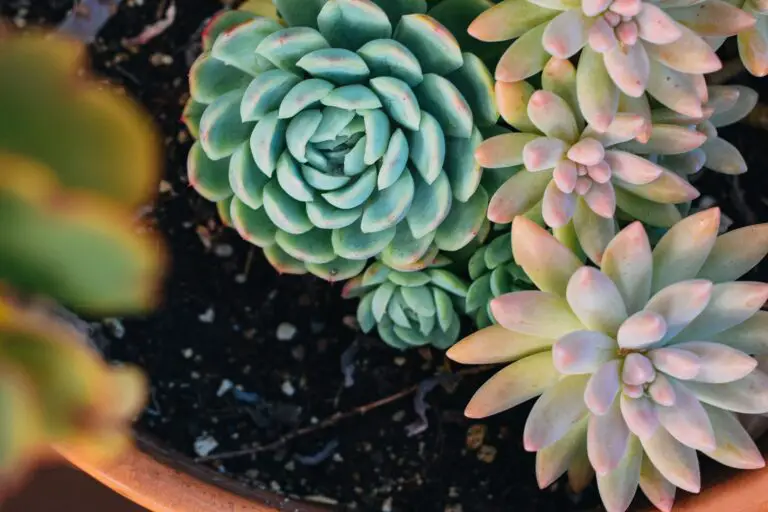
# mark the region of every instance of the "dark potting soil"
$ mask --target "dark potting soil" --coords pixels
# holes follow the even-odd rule
[[[480,421],[464,419],[462,410],[476,388],[493,373],[489,370],[453,381],[431,379],[440,368],[452,367],[438,351],[398,352],[356,330],[354,320],[355,302],[340,299],[341,284],[329,284],[312,277],[278,276],[259,251],[219,224],[213,206],[197,196],[186,184],[185,158],[192,141],[179,120],[187,93],[187,69],[197,53],[196,41],[204,21],[224,5],[215,0],[177,1],[177,15],[172,25],[159,37],[140,47],[125,47],[122,42],[165,15],[169,0],[126,0],[91,49],[96,71],[122,86],[145,105],[163,131],[167,166],[156,206],[144,212],[146,220],[166,235],[172,255],[172,268],[165,287],[163,306],[151,316],[104,323],[112,338],[107,355],[114,360],[136,363],[146,370],[152,382],[152,397],[137,426],[188,457],[209,456],[205,464],[251,485],[344,508],[371,511],[581,511],[601,509],[594,485],[578,497],[569,492],[564,478],[543,492],[536,487],[533,455],[523,451],[521,439],[529,405]],[[734,179],[706,171],[696,185],[739,226],[768,220],[767,167],[764,143],[767,132],[741,124],[722,130],[722,135],[740,148],[750,166],[750,173]],[[71,5],[71,0],[0,0],[0,15],[14,19],[17,25],[57,22]],[[733,79],[766,93],[765,83],[742,74]],[[321,429],[324,420],[369,404],[365,414],[350,414]],[[270,445],[259,453],[217,459],[227,452]],[[768,277],[765,263],[755,274]],[[297,429],[316,429],[293,437]],[[400,396],[380,406],[379,400]]]

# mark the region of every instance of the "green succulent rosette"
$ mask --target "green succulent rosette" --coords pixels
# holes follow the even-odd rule
[[[495,238],[489,243],[478,248],[469,260],[468,269],[471,282],[466,298],[466,311],[473,319],[478,330],[496,323],[490,308],[490,301],[495,298],[508,293],[526,290],[533,290],[535,287],[529,277],[515,261],[512,253],[511,236],[507,225],[507,232]]]
[[[447,349],[457,341],[460,333],[460,313],[465,312],[465,299],[468,289],[467,283],[450,271],[438,267],[449,262],[439,257],[436,263],[423,271],[407,272],[398,271],[379,261],[370,265],[363,274],[350,280],[345,284],[342,294],[344,298],[361,298],[357,311],[358,322],[363,332],[368,333],[375,328],[383,341],[394,348],[402,350],[410,348],[431,345],[439,349]]]
[[[288,26],[258,16],[243,22],[241,15],[213,21],[213,28],[206,33],[206,50],[192,67],[190,78],[191,99],[185,110],[185,121],[198,140],[191,149],[188,163],[190,184],[206,199],[219,202],[226,218],[245,240],[263,248],[268,259],[281,273],[311,273],[328,280],[341,280],[360,274],[369,258],[377,257],[393,268],[412,270],[428,267],[440,251],[456,251],[470,242],[483,224],[489,197],[481,182],[482,169],[472,156],[483,139],[478,127],[493,126],[498,119],[491,74],[479,58],[470,53],[463,53],[450,31],[425,13],[426,5],[420,1],[374,2],[367,0],[278,0],[275,5]]]

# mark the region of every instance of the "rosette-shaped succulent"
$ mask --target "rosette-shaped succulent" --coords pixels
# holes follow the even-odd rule
[[[481,169],[471,155],[482,140],[478,127],[493,125],[497,120],[492,77],[483,63],[471,53],[463,53],[451,33],[422,10],[423,2],[383,2],[381,7],[369,0],[280,1],[275,4],[290,25],[287,29],[267,18],[255,18],[220,31],[208,50],[202,54],[190,72],[191,102],[186,111],[191,131],[200,134],[189,155],[189,182],[208,200],[229,202],[231,221],[243,238],[261,247],[275,267],[288,273],[310,272],[331,281],[358,275],[370,257],[378,256],[395,268],[426,267],[440,250],[456,251],[471,241],[484,221],[488,195],[480,185]]]
[[[401,349],[430,345],[440,349],[445,349],[453,345],[458,339],[460,330],[460,314],[464,312],[464,304],[468,289],[467,284],[453,273],[438,267],[447,262],[439,261],[423,271],[403,272],[395,270],[378,261],[370,265],[363,274],[350,280],[345,284],[342,294],[345,298],[361,297],[357,312],[358,322],[363,332],[368,333],[375,328],[383,341],[394,348]]]
[[[702,101],[696,95],[704,85],[703,75],[720,69],[721,63],[714,51],[702,37],[674,18],[707,28],[707,35],[733,35],[755,24],[754,17],[740,9],[720,0],[707,0],[705,6],[717,6],[706,10],[705,22],[699,19],[702,7],[667,9],[687,5],[682,2],[653,2],[641,0],[505,0],[476,17],[468,32],[482,41],[499,41],[517,38],[501,58],[496,70],[496,79],[501,82],[518,82],[539,73],[550,58],[568,59],[580,52],[577,69],[577,90],[579,105],[584,117],[600,132],[607,130],[617,111],[620,92],[632,97],[640,97],[647,91],[659,102],[676,111],[692,116],[700,116]]]
[[[645,124],[643,117],[635,114],[618,114],[604,133],[599,132],[590,125],[585,126],[576,107],[572,64],[564,60],[548,64],[543,83],[544,89],[532,93],[526,103],[522,101],[504,107],[513,123],[521,132],[498,135],[484,141],[476,151],[476,158],[483,167],[492,168],[522,165],[521,169],[494,193],[488,208],[488,217],[492,222],[505,223],[539,205],[546,224],[556,230],[575,231],[578,242],[586,254],[597,263],[601,262],[602,252],[615,233],[614,215],[617,207],[630,216],[654,226],[669,227],[681,218],[674,204],[687,202],[700,194],[685,179],[644,158],[612,147],[634,139]],[[558,235],[572,238],[565,231]]]
[[[537,479],[544,488],[568,470],[573,481],[586,485],[594,470],[602,499],[609,512],[626,510],[639,486],[660,510],[670,511],[676,487],[698,493],[701,480],[696,450],[721,463],[738,468],[757,468],[765,465],[762,456],[733,413],[756,414],[768,412],[768,375],[756,369],[757,361],[748,354],[765,354],[768,349],[764,314],[757,316],[768,295],[768,284],[732,281],[752,269],[768,252],[768,225],[749,226],[718,237],[719,209],[710,209],[686,218],[669,230],[652,251],[641,222],[634,222],[619,233],[607,248],[600,269],[584,266],[576,256],[541,227],[522,217],[515,218],[512,230],[513,255],[540,290],[512,293],[492,300],[491,308],[500,325],[488,327],[457,343],[447,355],[461,363],[513,362],[480,387],[465,410],[469,417],[485,417],[539,396],[528,418],[523,435],[525,449],[537,452]]]
[[[535,289],[530,279],[515,261],[512,253],[511,234],[508,232],[495,238],[489,243],[478,248],[469,260],[468,267],[471,284],[468,290],[466,300],[466,310],[473,318],[477,327],[481,329],[496,322],[490,309],[490,301],[494,298],[515,291]]]
[[[658,108],[650,111],[651,129],[649,140],[644,143],[632,141],[619,145],[619,148],[641,155],[656,155],[650,158],[659,164],[684,176],[695,174],[704,167],[725,174],[741,174],[747,171],[747,165],[738,149],[728,142],[718,136],[717,128],[730,125],[742,119],[751,112],[758,100],[758,95],[754,90],[743,86],[710,86],[708,90],[708,99],[704,106],[702,116],[696,119],[684,116],[665,108]]]

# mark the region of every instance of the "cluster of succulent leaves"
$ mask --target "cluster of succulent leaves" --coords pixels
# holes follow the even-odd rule
[[[693,183],[703,169],[736,176],[748,169],[738,149],[718,136],[717,129],[738,122],[754,108],[758,94],[744,86],[708,85],[704,76],[722,67],[716,51],[729,36],[735,36],[745,68],[759,77],[768,74],[768,4],[759,1],[513,0],[249,0],[250,13],[231,11],[213,19],[204,37],[204,51],[190,72],[190,98],[183,116],[196,141],[189,155],[189,182],[203,197],[216,202],[223,221],[259,247],[278,271],[347,281],[343,296],[359,298],[358,321],[365,333],[376,330],[383,341],[398,349],[428,345],[448,349],[461,335],[460,317],[468,315],[479,330],[452,348],[448,355],[462,363],[513,362],[479,390],[466,412],[480,418],[541,395],[526,426],[525,447],[537,453],[537,475],[543,488],[567,472],[573,489],[582,490],[595,475],[607,509],[625,511],[639,485],[657,507],[669,511],[676,487],[699,490],[697,450],[725,464],[749,469],[764,463],[733,413],[768,413],[768,378],[756,368],[755,356],[765,353],[764,314],[757,311],[768,293],[761,283],[733,283],[768,252],[764,226],[746,228],[718,237],[719,211],[711,210],[688,216],[699,193]]]
[[[147,385],[142,374],[132,367],[108,367],[78,331],[49,313],[39,304],[53,300],[78,312],[96,315],[141,312],[154,306],[164,264],[162,244],[152,235],[137,232],[135,208],[151,201],[159,179],[159,148],[151,120],[128,98],[83,74],[85,48],[75,41],[32,31],[25,34],[8,34],[0,37],[0,190],[0,356],[1,472],[4,484],[17,479],[25,467],[52,453],[51,446],[83,457],[102,458],[114,455],[130,441],[130,422],[143,405]]]

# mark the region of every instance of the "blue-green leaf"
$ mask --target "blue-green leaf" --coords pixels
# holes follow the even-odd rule
[[[283,191],[297,201],[306,202],[311,202],[314,198],[314,190],[303,178],[299,166],[288,151],[285,151],[278,161],[276,173],[277,180]]]
[[[359,84],[354,84],[337,88],[321,100],[322,105],[356,111],[361,110],[381,108],[382,104],[376,94],[367,87]]]
[[[408,84],[401,80],[393,77],[379,77],[370,80],[370,85],[377,94],[387,113],[395,122],[410,130],[418,131],[421,121],[421,110],[416,96]]]
[[[318,110],[304,110],[290,120],[286,132],[286,141],[289,152],[295,159],[302,163],[307,163],[308,160],[306,154],[307,144],[322,120],[322,113]]]
[[[279,117],[283,119],[293,117],[301,111],[318,103],[336,87],[331,83],[325,80],[314,78],[302,81],[293,87],[285,96],[279,106]]]
[[[219,201],[229,197],[233,194],[229,183],[228,164],[228,160],[211,160],[206,154],[199,142],[195,142],[191,148],[187,158],[187,170],[189,183],[201,196],[210,201]]]
[[[336,84],[343,85],[361,83],[370,75],[369,70],[364,60],[354,52],[341,48],[324,48],[308,53],[299,60],[296,65],[308,72],[311,76],[328,80]]]
[[[466,297],[468,290],[468,285],[461,279],[453,273],[443,269],[438,269],[432,268],[427,270],[427,273],[430,277],[432,284],[448,292],[453,295],[460,297]]]
[[[253,77],[242,71],[212,57],[208,54],[201,54],[190,68],[189,77],[190,95],[195,101],[205,104],[210,104],[222,95],[234,90],[240,90],[246,87]]]
[[[356,115],[354,111],[332,107],[327,107],[322,110],[323,117],[322,121],[309,142],[317,143],[335,140],[339,134],[353,119]]]
[[[310,230],[313,226],[308,217],[303,203],[294,199],[285,192],[275,180],[271,180],[264,188],[263,195],[263,207],[272,222],[280,229],[292,234],[303,234]]]
[[[282,154],[286,147],[285,133],[287,124],[287,120],[279,119],[277,111],[273,111],[258,122],[251,132],[250,143],[251,152],[257,165],[267,176],[271,177],[275,170],[278,158]]]
[[[365,267],[365,261],[358,261],[341,258],[337,258],[330,262],[322,264],[306,263],[307,270],[314,275],[330,282],[338,282],[347,280],[360,274]]]
[[[403,287],[399,290],[407,306],[417,314],[419,315],[432,316],[436,314],[435,304],[434,299],[429,287],[425,286],[418,286],[414,287]]]
[[[387,149],[390,137],[390,121],[386,114],[380,110],[372,110],[364,112],[363,117],[365,126],[366,140],[364,161],[367,165],[371,165],[381,158],[385,153]]]
[[[375,318],[379,323],[386,313],[388,305],[396,289],[396,285],[390,282],[385,282],[376,289],[373,296],[372,309]]]
[[[273,20],[259,16],[251,21],[238,26],[224,32],[215,40],[211,51],[211,55],[222,62],[235,67],[253,76],[272,68],[271,62],[253,51],[255,47],[269,34],[283,28],[280,24]]]
[[[424,73],[435,73],[442,76],[460,68],[463,63],[463,58],[457,41],[449,31],[432,17],[421,14],[410,14],[402,17],[395,30],[394,39],[400,42],[412,52],[421,64]]]
[[[349,182],[351,178],[347,176],[338,175],[334,175],[322,172],[310,166],[303,165],[301,168],[302,175],[305,182],[315,189],[323,191],[329,191],[337,189]]]
[[[233,226],[243,239],[259,247],[267,247],[274,244],[277,228],[270,220],[263,208],[257,209],[253,209],[235,197],[231,202],[230,213]]]
[[[317,19],[323,7],[329,0],[272,0],[276,8],[282,18],[286,21],[289,26],[300,26],[317,28]]]
[[[273,244],[263,249],[263,251],[266,258],[279,274],[303,275],[307,272],[305,264],[289,255],[276,244]]]
[[[414,90],[422,110],[430,113],[440,124],[446,136],[461,138],[469,138],[473,130],[473,116],[469,105],[456,87],[449,81],[441,76],[432,73],[424,74],[423,82]]]
[[[264,38],[256,48],[256,53],[266,58],[277,67],[288,71],[302,73],[296,64],[303,56],[313,51],[330,47],[320,33],[312,28],[295,26],[277,31]]]
[[[357,320],[360,327],[363,332],[366,333],[370,332],[376,324],[376,320],[374,316],[372,307],[374,292],[370,292],[361,299],[357,309]]]
[[[338,189],[321,194],[328,203],[341,209],[353,209],[361,205],[370,197],[376,186],[376,171],[374,167],[370,167],[352,183],[346,185]]]
[[[499,112],[496,105],[494,80],[492,74],[481,60],[473,54],[464,52],[463,56],[464,62],[461,68],[450,74],[446,77],[458,90],[471,108],[475,125],[482,126],[491,126],[496,124],[499,118]]]
[[[401,80],[411,87],[418,85],[423,79],[422,68],[414,54],[399,42],[389,39],[379,39],[366,44],[357,51],[367,64],[373,77],[393,77]]]
[[[442,173],[446,153],[445,138],[442,128],[435,118],[426,112],[422,112],[419,130],[411,133],[409,138],[410,158],[417,170],[428,184],[433,183]]]
[[[358,0],[337,0],[326,3],[319,15],[317,21],[320,32],[333,47],[345,48],[351,50],[356,50],[369,41],[390,38],[392,31],[392,27],[386,14],[375,4]]]
[[[383,261],[394,268],[404,268],[420,260],[428,251],[432,245],[434,237],[434,232],[427,233],[424,237],[418,238],[414,238],[410,228],[406,223],[401,222],[397,225],[395,237],[381,254]]]
[[[483,174],[482,168],[477,162],[474,156],[475,150],[483,142],[482,134],[475,128],[470,138],[447,138],[446,143],[446,154],[443,168],[450,182],[454,198],[461,202],[466,202],[476,191],[480,184]]]
[[[362,214],[363,210],[362,206],[357,208],[349,209],[340,209],[331,205],[321,198],[318,198],[313,201],[306,204],[306,210],[308,217],[314,226],[324,229],[338,229],[348,226],[358,220]]]
[[[356,222],[344,228],[334,230],[332,238],[333,246],[337,254],[345,258],[357,260],[362,260],[370,258],[380,253],[390,242],[395,234],[395,228],[393,227],[386,230],[374,233],[363,233],[360,227],[360,223]]]
[[[386,281],[389,274],[390,270],[387,266],[377,261],[375,261],[367,268],[362,277],[362,281],[361,282],[362,286],[374,286],[382,283]]]
[[[328,263],[332,261],[336,258],[331,241],[331,231],[320,229],[313,229],[305,233],[297,235],[291,234],[284,231],[278,231],[275,238],[276,243],[287,253],[293,257],[303,262],[318,264]]]
[[[485,219],[489,200],[488,195],[483,188],[479,187],[473,196],[467,201],[462,203],[458,201],[453,202],[450,212],[436,230],[435,243],[442,251],[457,251],[469,244],[478,234]]]
[[[297,75],[280,69],[273,69],[260,74],[251,81],[244,93],[240,107],[240,114],[243,121],[257,121],[278,108],[286,96],[301,80]]]
[[[379,167],[377,186],[378,190],[383,190],[389,187],[399,179],[406,167],[409,155],[409,149],[407,141],[401,129],[397,128],[390,138],[386,151]]]
[[[240,117],[240,102],[243,92],[242,90],[235,90],[221,96],[207,107],[200,121],[200,142],[208,157],[215,161],[229,156],[247,139],[254,123],[243,123]]]
[[[245,142],[234,152],[229,161],[229,183],[232,190],[237,197],[251,208],[256,209],[262,207],[262,194],[264,186],[269,180],[265,174],[260,171],[253,158],[251,152],[249,143]]]
[[[415,178],[416,188],[413,202],[406,219],[414,237],[418,239],[423,237],[428,233],[435,232],[448,215],[452,205],[452,196],[448,179],[444,173],[440,173],[435,181],[431,185],[419,178]]]
[[[368,233],[381,231],[396,225],[404,218],[411,205],[415,191],[414,181],[409,173],[403,173],[400,178],[391,186],[374,194],[372,201],[366,206],[363,214],[361,226],[362,231]]]

